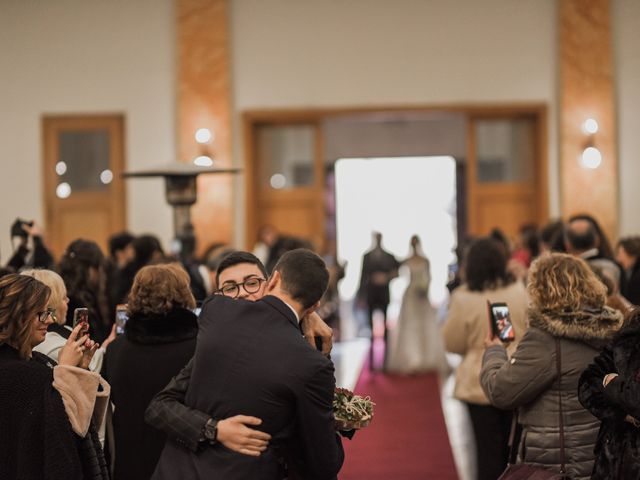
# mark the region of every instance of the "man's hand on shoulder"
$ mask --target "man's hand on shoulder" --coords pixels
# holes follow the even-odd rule
[[[317,313],[313,312],[303,317],[301,325],[305,337],[315,350],[316,346],[315,337],[321,338],[322,346],[322,353],[325,355],[329,355],[332,348],[332,339],[333,331],[322,319]]]
[[[266,449],[272,437],[268,434],[250,427],[253,426],[258,426],[262,423],[261,419],[254,417],[241,415],[238,415],[218,421],[217,426],[217,441],[231,450],[250,456],[259,456]]]

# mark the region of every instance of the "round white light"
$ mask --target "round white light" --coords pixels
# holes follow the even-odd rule
[[[100,177],[101,182],[106,185],[111,183],[113,179],[113,174],[111,170],[107,169],[101,172]]]
[[[58,198],[65,199],[69,197],[71,193],[71,188],[69,184],[70,183],[64,182],[58,185],[56,189],[56,194]]]
[[[598,132],[599,126],[596,120],[592,118],[589,118],[584,122],[582,127],[585,134],[594,134]]]
[[[212,140],[213,136],[212,132],[209,129],[205,128],[201,128],[196,131],[195,135],[195,139],[197,143],[204,144],[208,143]]]
[[[209,167],[213,166],[213,161],[210,157],[206,156],[199,156],[193,160],[193,163],[198,166],[205,167]]]
[[[593,147],[587,147],[583,152],[581,156],[580,161],[581,165],[585,168],[592,169],[597,169],[601,165],[602,161],[602,154],[597,148]]]
[[[60,176],[64,175],[66,173],[67,169],[67,165],[64,161],[60,161],[56,163],[55,169],[56,173]]]
[[[272,188],[277,189],[281,189],[285,187],[286,185],[286,177],[282,174],[278,173],[273,175],[272,175],[270,179],[270,184]]]

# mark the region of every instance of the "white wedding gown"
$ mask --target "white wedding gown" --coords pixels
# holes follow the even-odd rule
[[[429,371],[448,372],[448,367],[441,333],[436,320],[436,311],[430,303],[428,293],[431,279],[429,261],[421,256],[413,256],[405,262],[410,274],[410,282],[403,296],[397,324],[391,336],[390,349],[388,358],[387,371],[391,373],[409,374]]]

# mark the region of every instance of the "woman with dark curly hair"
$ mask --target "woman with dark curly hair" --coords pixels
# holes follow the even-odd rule
[[[620,479],[640,479],[640,317],[640,308],[628,314],[622,328],[615,336],[611,346],[605,349],[593,361],[582,374],[579,381],[579,399],[582,405],[601,421],[595,452],[596,459],[591,480]]]
[[[626,298],[635,305],[640,305],[640,236],[621,238],[616,248],[616,259],[623,268],[624,272],[621,284],[621,290]]]
[[[194,353],[198,328],[196,315],[192,312],[196,304],[190,289],[188,273],[178,264],[161,264],[144,267],[136,274],[129,298],[128,307],[129,319],[126,324],[124,334],[116,339],[107,349],[104,374],[112,386],[112,400],[115,406],[113,421],[116,453],[114,477],[120,480],[150,478],[155,467],[165,442],[165,434],[144,423],[144,412],[151,401],[187,363]]]
[[[65,251],[59,265],[60,275],[63,279],[66,286],[69,299],[66,321],[66,325],[72,325],[75,308],[84,307],[89,308],[89,321],[91,337],[101,343],[109,336],[113,322],[109,314],[109,310],[106,290],[105,259],[100,247],[93,241],[79,239],[72,242]]]
[[[489,238],[479,238],[469,246],[464,262],[463,285],[452,292],[447,319],[443,331],[446,350],[463,356],[461,363],[457,369],[454,396],[465,403],[469,411],[475,437],[479,480],[495,480],[505,468],[508,454],[508,438],[512,413],[491,406],[481,387],[479,378],[484,350],[484,341],[489,331],[487,301],[492,303],[505,302],[509,307],[516,338],[508,348],[509,353],[514,351],[526,328],[525,320],[527,297],[523,283],[516,280],[507,273],[507,258],[504,246]]]
[[[529,272],[528,294],[531,304],[528,312],[529,328],[510,358],[499,340],[487,338],[481,377],[482,386],[492,404],[499,408],[518,409],[518,420],[523,428],[518,457],[520,462],[566,475],[576,480],[589,478],[593,465],[593,452],[598,430],[598,421],[579,404],[577,387],[580,374],[619,329],[622,319],[621,313],[606,306],[607,291],[586,262],[570,255],[555,253],[541,256],[533,263]]]

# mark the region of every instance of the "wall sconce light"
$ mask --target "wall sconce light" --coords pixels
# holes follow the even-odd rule
[[[579,163],[583,168],[592,169],[597,169],[602,163],[602,155],[599,149],[595,148],[595,142],[594,135],[599,131],[599,126],[596,120],[592,118],[588,118],[582,125],[582,130],[588,137],[586,141],[582,152],[579,158]]]
[[[211,167],[214,163],[211,155],[207,146],[208,144],[212,143],[215,138],[215,136],[212,131],[206,128],[199,128],[195,133],[195,139],[197,143],[201,145],[201,154],[194,159],[193,162],[196,166],[205,167]]]
[[[593,135],[598,132],[599,126],[596,120],[592,118],[588,118],[582,125],[582,129],[584,133],[589,135]]]

